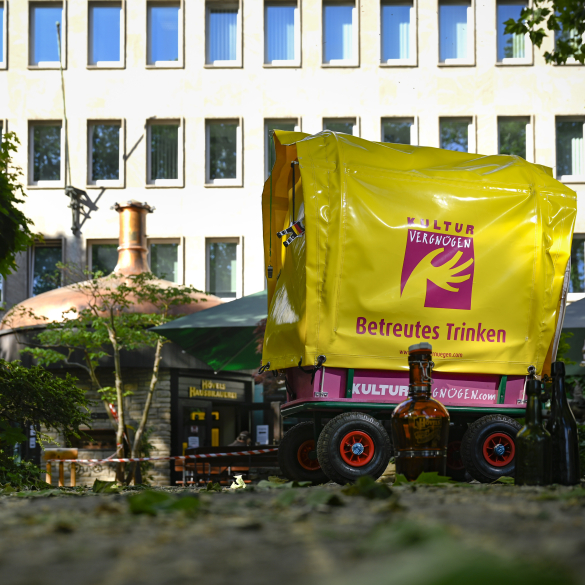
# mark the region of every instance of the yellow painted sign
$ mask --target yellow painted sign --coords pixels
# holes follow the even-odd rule
[[[275,140],[277,159],[263,192],[265,264],[274,268],[274,278],[268,280],[269,308],[262,359],[273,369],[313,365],[322,353],[328,367],[407,370],[407,346],[424,341],[431,343],[437,370],[450,372],[523,375],[532,364],[540,374],[551,355],[551,346],[558,317],[561,291],[570,251],[576,212],[576,193],[551,177],[551,170],[515,156],[487,156],[405,145],[373,143],[356,137],[325,131],[313,136],[277,131]],[[291,161],[297,159],[294,221],[301,221],[306,231],[285,248],[275,234],[291,224],[292,198]]]
[[[237,399],[239,395],[235,392],[223,391],[217,390],[213,390],[199,389],[195,387],[189,387],[189,398],[202,397],[212,398],[229,399]]]

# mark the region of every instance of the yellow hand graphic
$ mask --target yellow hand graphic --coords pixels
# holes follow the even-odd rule
[[[405,287],[403,295],[408,287],[410,296],[414,295],[424,297],[426,290],[426,280],[430,280],[437,286],[451,292],[456,292],[460,291],[449,283],[460,283],[469,279],[471,275],[455,276],[467,268],[474,262],[472,258],[460,266],[456,266],[462,256],[462,252],[457,252],[455,256],[440,266],[435,266],[431,263],[438,255],[444,252],[444,247],[433,251],[428,254],[421,260],[412,273]]]

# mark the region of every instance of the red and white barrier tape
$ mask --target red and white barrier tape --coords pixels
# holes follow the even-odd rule
[[[202,459],[209,458],[214,458],[235,455],[254,455],[277,451],[279,448],[271,448],[267,449],[262,449],[237,452],[200,454],[180,456],[158,457],[128,458],[88,459],[48,459],[44,462],[50,462],[89,463],[96,464],[100,463],[127,462],[155,461],[178,460]]]

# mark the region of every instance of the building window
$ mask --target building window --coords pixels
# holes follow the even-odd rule
[[[161,121],[148,124],[148,184],[156,186],[179,186],[182,182],[182,126],[179,121]]]
[[[584,132],[585,118],[579,117],[560,117],[556,119],[556,174],[558,179],[565,181],[578,178],[579,182],[585,181],[585,163]]]
[[[7,36],[7,12],[5,2],[0,1],[0,69],[6,68],[7,64],[7,42],[6,44]]]
[[[530,126],[530,117],[498,117],[498,150],[499,154],[514,155],[519,156],[529,161],[528,152],[529,134],[528,129]]]
[[[182,12],[180,3],[168,2],[148,2],[147,43],[147,65],[159,67],[182,67]]]
[[[394,144],[417,145],[418,141],[417,130],[414,118],[387,118],[382,120],[382,142],[394,143]]]
[[[122,156],[121,142],[122,142],[121,122],[93,122],[89,124],[88,184],[93,185],[100,186],[104,185],[108,186],[119,184],[121,180]]]
[[[278,120],[265,120],[265,174],[266,178],[271,174],[276,158],[275,148],[272,134],[274,130],[297,131],[300,131],[300,127],[297,120],[292,120],[288,119]]]
[[[62,125],[60,121],[52,123],[32,124],[30,127],[29,142],[30,148],[29,157],[30,165],[29,184],[40,186],[60,186],[64,173],[64,157],[62,151]]]
[[[63,2],[43,2],[41,3],[31,3],[30,8],[29,33],[29,65],[38,67],[59,68],[59,53],[56,23],[60,24],[60,35],[63,67],[65,67],[65,57],[66,51],[65,47],[66,35],[64,29]]]
[[[118,244],[114,243],[93,243],[91,246],[91,269],[94,273],[98,271],[102,272],[105,275],[112,273],[118,261]]]
[[[323,130],[329,130],[335,132],[358,136],[359,134],[356,118],[330,118],[323,120]]]
[[[278,3],[266,3],[265,8],[265,63],[273,65],[300,65],[300,31],[299,12],[296,4]]]
[[[585,43],[585,35],[583,35],[580,40],[578,33],[576,29],[563,29],[561,24],[559,23],[562,29],[555,31],[555,49],[558,50],[559,42],[564,43],[569,43],[574,46],[576,45],[578,47],[580,44]],[[573,57],[569,57],[566,62],[566,64],[581,64]]]
[[[238,120],[208,120],[206,124],[206,175],[207,183],[222,186],[236,185],[241,184],[241,126]]]
[[[585,293],[585,236],[575,234],[573,238],[571,250],[571,262],[570,279],[568,293]]]
[[[120,2],[92,2],[89,6],[89,65],[100,67],[118,67],[122,65],[123,45],[123,10]]]
[[[329,65],[358,65],[358,34],[357,11],[355,3],[325,3],[323,7],[323,63]]]
[[[473,44],[474,33],[473,12],[471,3],[459,0],[441,0],[439,6],[439,26],[440,32],[439,53],[439,61],[444,64],[464,64],[472,63],[474,51]]]
[[[411,64],[415,62],[416,35],[413,27],[415,20],[413,2],[400,2],[398,3],[383,3],[381,6],[381,62],[387,64],[400,64],[402,63]]]
[[[239,239],[219,239],[217,240],[207,240],[206,250],[207,286],[208,292],[224,299],[233,299],[242,296],[241,273],[241,257]]]
[[[150,268],[152,273],[158,278],[173,282],[178,284],[179,278],[179,243],[174,243],[153,242],[149,244],[150,260]]]
[[[239,4],[225,4],[221,2],[208,2],[206,12],[206,64],[216,66],[241,66],[241,24]]]
[[[440,148],[461,152],[474,152],[475,148],[473,118],[440,118]]]
[[[505,22],[510,19],[519,20],[522,9],[526,7],[526,3],[516,1],[511,2],[501,1],[497,2],[497,61],[502,64],[512,64],[517,63],[524,64],[530,61],[529,55],[530,43],[526,35],[514,34],[504,34]]]
[[[59,287],[61,283],[60,273],[57,264],[62,262],[62,244],[61,240],[55,240],[33,246],[33,265],[32,294],[33,296],[41,294]]]

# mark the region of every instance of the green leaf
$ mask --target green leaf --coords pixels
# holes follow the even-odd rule
[[[104,481],[96,479],[92,487],[92,492],[97,493],[102,493],[106,494],[111,493],[119,493],[120,489],[117,485],[115,481]]]
[[[344,503],[337,493],[331,491],[326,489],[315,489],[310,491],[306,499],[306,503],[312,507],[316,507],[325,505],[332,506],[343,506]]]
[[[278,481],[272,481],[262,480],[259,482],[257,487],[261,489],[280,489],[303,488],[312,485],[312,481],[291,481],[284,483],[280,482],[280,477]]]
[[[17,427],[13,427],[6,421],[0,421],[0,441],[5,443],[11,446],[26,441],[26,436],[22,433],[21,429]]]
[[[240,489],[245,489],[246,485],[243,479],[242,480],[242,475],[236,475],[235,477],[235,481],[230,485],[230,489],[235,489],[233,490]]]
[[[131,513],[136,514],[144,514],[154,516],[160,512],[164,513],[175,512],[183,512],[189,515],[193,515],[199,510],[201,503],[197,496],[190,494],[179,496],[159,491],[147,490],[135,495],[129,496],[128,499]]]
[[[501,484],[514,485],[515,481],[513,477],[506,476],[502,476],[492,483],[496,484],[497,483]]]
[[[366,475],[357,479],[355,483],[346,485],[342,490],[342,493],[349,496],[359,496],[371,499],[385,499],[390,498],[393,494],[392,490],[384,483],[377,482],[370,476]]]
[[[210,481],[210,482],[207,483],[205,490],[207,492],[221,492],[222,490],[222,486],[218,483],[214,483]]]

